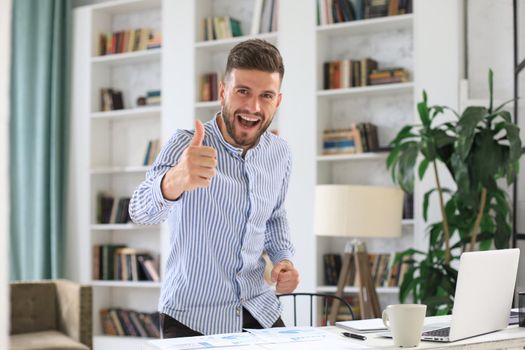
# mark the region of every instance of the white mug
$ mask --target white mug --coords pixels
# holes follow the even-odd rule
[[[418,345],[420,341],[426,310],[426,305],[418,304],[397,304],[393,305],[389,305],[382,313],[383,324],[391,331],[395,347],[414,347]]]

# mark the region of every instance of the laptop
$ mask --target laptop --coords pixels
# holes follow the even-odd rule
[[[484,334],[504,329],[508,326],[516,279],[520,252],[519,249],[495,250],[463,253],[460,258],[460,264],[450,325],[444,327],[442,322],[439,328],[432,327],[432,324],[426,325],[421,339],[426,341],[443,342],[451,342]]]

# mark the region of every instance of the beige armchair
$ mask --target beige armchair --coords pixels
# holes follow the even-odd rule
[[[11,312],[10,323],[11,327],[10,336],[10,350],[87,350],[92,348],[92,292],[91,287],[64,280],[47,280],[49,281],[26,282],[14,282],[10,283]]]

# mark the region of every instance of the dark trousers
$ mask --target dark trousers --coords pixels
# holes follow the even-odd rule
[[[161,313],[160,316],[160,320],[161,336],[163,339],[170,338],[182,337],[199,336],[203,335],[203,334],[193,330],[171,317],[165,314]],[[261,329],[263,328],[260,324],[251,314],[248,310],[243,308],[243,328]],[[281,318],[279,317],[272,327],[285,327],[285,325]]]

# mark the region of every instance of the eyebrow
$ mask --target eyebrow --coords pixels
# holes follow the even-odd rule
[[[254,90],[248,86],[244,85],[237,85],[233,87],[236,89],[243,89]],[[264,93],[269,93],[275,95],[276,95],[279,93],[273,90],[265,90],[261,92]]]

